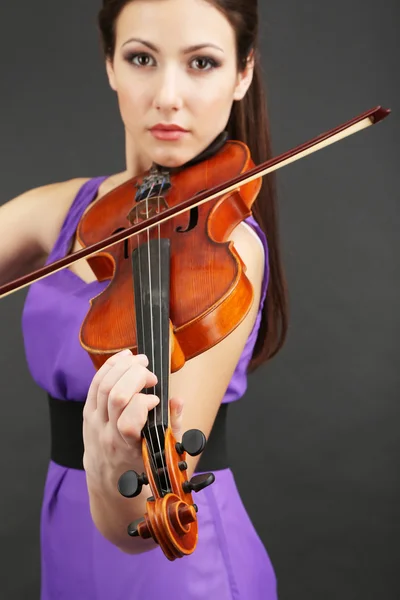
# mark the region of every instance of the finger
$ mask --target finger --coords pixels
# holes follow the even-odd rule
[[[121,414],[117,422],[117,428],[119,433],[128,445],[132,447],[141,442],[141,433],[147,422],[149,411],[156,407],[160,401],[158,397],[152,394],[138,393],[134,395]]]
[[[89,387],[85,405],[85,412],[91,412],[97,409],[97,402],[98,388],[105,376],[111,369],[119,358],[123,356],[129,356],[129,354],[132,354],[128,348],[114,355],[107,360],[98,370],[94,376]]]
[[[115,384],[124,372],[126,372],[134,363],[141,368],[149,363],[147,357],[143,355],[133,356],[130,350],[128,349],[115,354],[109,358],[102,366],[93,378],[88,394],[87,405],[84,411],[96,410],[101,420],[108,421],[108,413],[107,406],[108,396]]]
[[[108,395],[106,408],[107,412],[107,417],[114,427],[117,427],[117,422],[122,412],[135,395],[146,388],[154,387],[158,380],[154,373],[136,362],[133,362],[131,366],[125,372],[121,372],[119,379],[115,382],[111,390]],[[108,388],[108,384],[106,381],[105,386],[106,392]],[[108,376],[111,377],[112,373]]]
[[[179,398],[171,398],[169,403],[170,411],[170,425],[172,432],[174,436],[177,441],[181,441],[182,435],[183,400]]]
[[[122,352],[115,355],[106,361],[112,366],[106,371],[104,373],[97,387],[96,410],[98,415],[102,421],[107,422],[108,420],[108,403],[109,395],[116,384],[123,374],[131,368],[133,363],[134,358],[132,354]]]

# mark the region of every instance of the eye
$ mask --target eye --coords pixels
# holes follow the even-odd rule
[[[206,71],[217,67],[221,65],[217,62],[217,61],[210,57],[195,57],[191,62],[195,70],[200,71]]]
[[[126,58],[127,61],[132,64],[138,67],[143,67],[154,66],[154,60],[152,56],[146,53],[141,52],[143,53],[130,53]]]

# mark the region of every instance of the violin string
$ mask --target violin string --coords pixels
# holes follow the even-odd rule
[[[138,245],[139,267],[139,290],[140,302],[141,320],[144,325],[144,318],[143,295],[143,291],[142,274],[140,266],[141,264],[141,250],[140,233],[138,236]],[[149,422],[147,419],[146,426],[148,433],[148,440],[150,440],[150,444],[152,449],[152,453],[149,453],[153,464],[153,471],[157,473],[157,469],[154,460],[155,449],[154,448],[153,440],[150,434]],[[145,334],[144,327],[142,327],[142,345],[144,353],[147,355],[146,348],[146,339]],[[159,477],[159,483],[161,486],[161,481]]]
[[[162,318],[162,284],[161,261],[161,225],[159,224],[157,228],[158,242],[158,277],[159,299],[160,337],[159,341],[160,371],[160,393],[161,415],[161,419],[162,429],[165,442],[164,412],[164,389],[163,356],[164,348],[163,341]],[[167,470],[164,460],[163,453],[161,453],[162,466],[165,480],[169,488],[171,487]],[[159,214],[160,212],[160,199],[162,196],[164,185],[164,180],[162,180],[160,189],[157,193],[157,208]]]
[[[161,303],[162,299],[161,286],[162,279],[161,278],[161,230],[159,224],[157,228],[158,242],[158,271],[159,305],[159,320],[160,332],[159,347],[160,363],[161,367],[160,372],[160,378],[161,382],[160,389],[161,417],[163,432],[165,437],[164,420],[164,403],[163,392],[164,388],[163,383],[163,359],[162,361],[163,354],[162,331],[162,308]],[[157,197],[157,204],[158,214],[160,211],[160,195],[162,192],[163,183],[160,192]]]
[[[161,259],[161,224],[158,224],[157,231],[158,229],[158,263],[159,285],[159,306],[160,328],[160,338],[159,342],[160,362],[161,366],[160,373],[161,386],[160,390],[161,418],[163,434],[165,439],[164,412],[164,380],[163,357],[164,349],[162,323],[162,282]],[[162,181],[160,190],[157,195],[157,205],[158,213],[160,213],[160,200],[162,197],[163,190],[165,183],[164,178]],[[163,460],[163,467],[165,480],[169,489],[173,489],[172,488],[168,472]],[[170,285],[168,280],[168,294]],[[169,353],[169,343],[167,343],[168,351]],[[169,334],[166,341],[169,342]],[[168,409],[168,402],[167,404],[167,411]]]
[[[144,319],[143,292],[142,274],[141,267],[142,263],[141,254],[141,248],[142,244],[140,239],[141,235],[140,233],[138,236],[138,246],[139,268],[139,285],[140,307],[142,318],[142,340],[143,350],[146,355],[148,355],[146,344],[146,337],[144,327],[145,322]],[[157,475],[158,481],[159,489],[161,489],[161,481],[155,459],[155,449],[153,439],[150,432],[150,425],[148,418],[146,422],[146,427],[148,434],[148,439],[150,443],[151,449],[152,452],[148,452],[153,466],[153,472]],[[146,213],[148,217],[148,203],[146,197]],[[151,195],[151,187],[148,195]],[[147,230],[147,236],[149,233]],[[155,390],[153,387],[153,393]],[[147,393],[147,390],[144,391]],[[151,312],[151,306],[150,309]]]
[[[146,345],[145,321],[144,318],[143,293],[142,271],[141,267],[142,263],[141,256],[141,242],[138,238],[139,269],[140,284],[139,289],[140,303],[141,307],[142,321],[142,342],[143,352],[148,356],[148,349]],[[149,450],[148,455],[151,463],[153,472],[156,476],[158,480],[159,489],[161,486],[161,480],[158,474],[155,458],[155,449],[152,437],[150,433],[150,428],[149,419],[147,419],[146,424],[146,428],[148,433],[147,440],[147,445]],[[148,393],[148,389],[144,389],[144,393]]]
[[[151,264],[150,245],[150,231],[147,229],[147,252],[148,264],[149,284],[150,306],[150,315],[151,337],[152,342],[151,347],[153,369],[155,366],[155,354],[154,350],[155,346],[154,334],[153,307],[153,298],[152,285],[153,285]],[[167,478],[167,473],[158,429],[156,425],[157,411],[157,407],[154,408],[155,424],[154,430],[155,429],[158,445],[159,455],[161,460],[162,468],[161,466],[165,478]],[[151,196],[152,191],[155,184],[153,183],[146,198],[146,217],[149,218],[149,199]],[[159,251],[158,263],[160,263],[161,256]],[[162,407],[163,400],[160,396],[160,402]],[[159,286],[161,289],[161,280],[159,280]],[[161,362],[161,373],[162,371],[162,360]],[[162,387],[160,395],[162,397]],[[160,244],[160,234],[159,237],[159,246]],[[158,195],[158,203],[159,201],[159,193]]]

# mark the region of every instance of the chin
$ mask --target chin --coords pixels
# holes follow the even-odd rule
[[[174,150],[172,148],[169,150],[164,149],[158,152],[155,152],[153,156],[153,161],[158,164],[165,167],[170,168],[176,168],[180,167],[190,160],[195,157],[191,153],[180,150],[178,148]]]

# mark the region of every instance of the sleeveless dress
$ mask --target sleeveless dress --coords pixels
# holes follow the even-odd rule
[[[216,482],[195,496],[198,507],[199,537],[197,548],[192,555],[171,562],[167,560],[159,548],[137,555],[123,553],[102,536],[91,520],[85,472],[63,467],[50,460],[45,485],[41,515],[41,600],[181,600],[277,600],[275,575],[267,553],[243,505],[230,468],[216,471]],[[84,401],[95,370],[90,358],[79,342],[80,325],[89,307],[89,299],[102,291],[108,282],[85,282],[67,268],[31,285],[27,295],[22,317],[22,328],[28,366],[35,383],[52,396],[64,400]],[[85,209],[94,199],[105,176],[88,180],[79,190],[46,263],[66,256],[79,221]],[[251,216],[247,222],[259,236],[265,250],[266,266],[258,317],[222,402],[232,402],[243,396],[247,384],[246,371],[256,339],[268,282],[268,258],[266,237]]]

